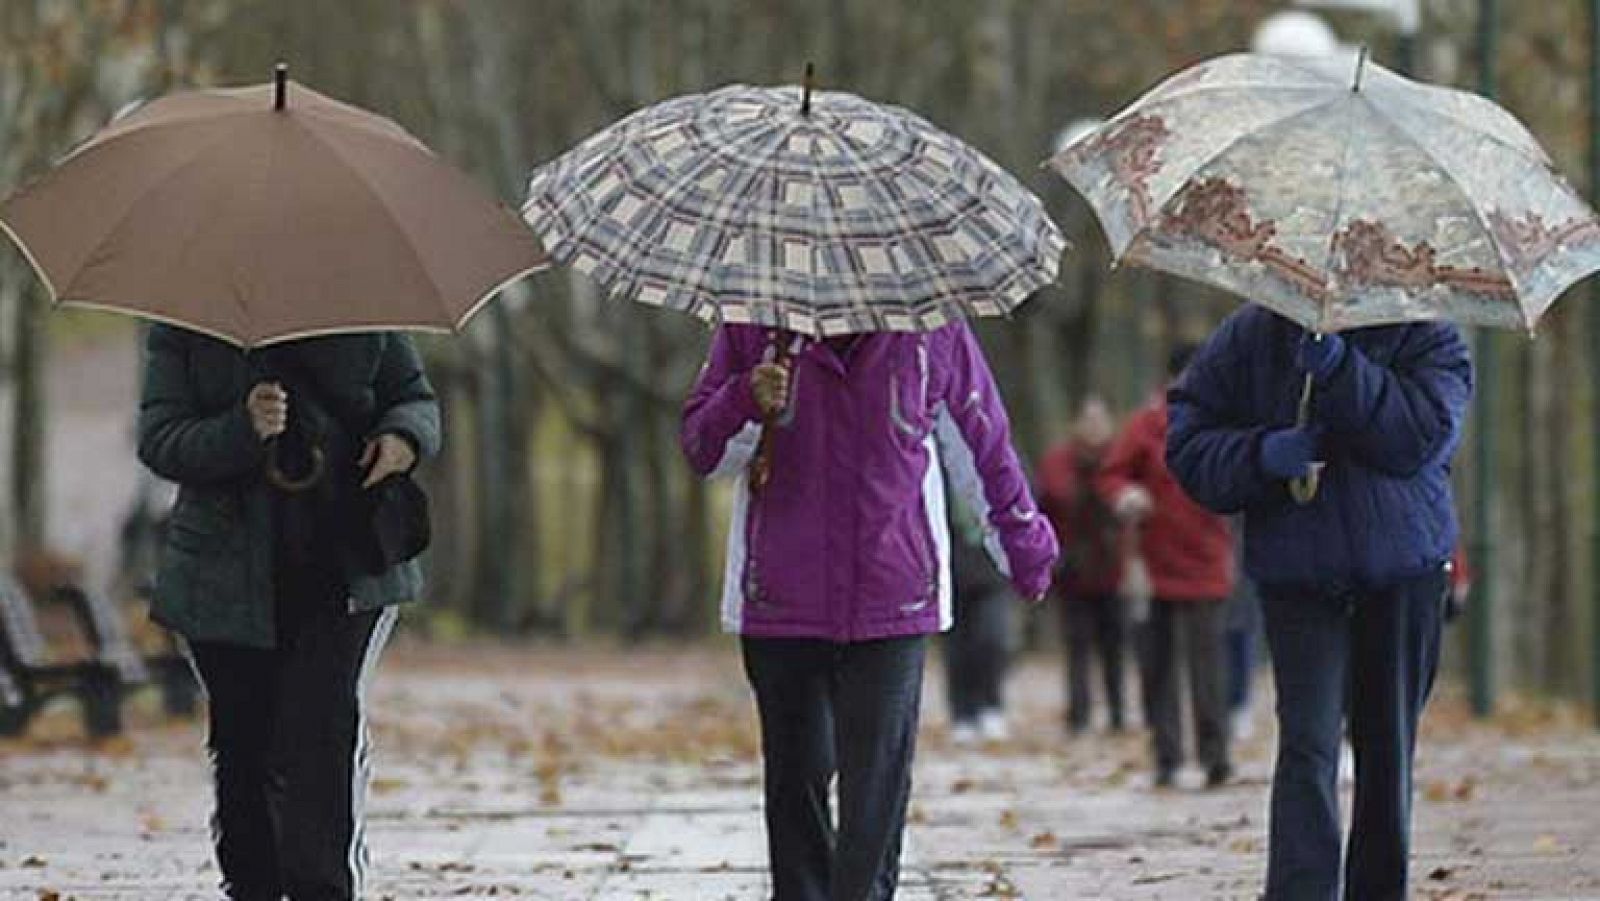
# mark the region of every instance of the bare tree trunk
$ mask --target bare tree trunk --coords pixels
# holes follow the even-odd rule
[[[12,532],[15,546],[22,549],[43,548],[46,532],[46,477],[44,448],[47,411],[43,387],[43,369],[46,364],[48,335],[45,320],[47,306],[35,290],[24,290],[15,308],[15,317],[12,385],[14,389],[11,455]]]
[[[1574,531],[1570,501],[1573,483],[1568,399],[1559,388],[1561,373],[1570,372],[1570,330],[1578,317],[1561,315],[1552,319],[1539,353],[1540,371],[1537,376],[1544,451],[1539,468],[1542,476],[1541,494],[1545,508],[1538,524],[1539,545],[1545,546],[1547,571],[1545,579],[1547,610],[1544,620],[1546,654],[1543,658],[1542,684],[1546,690],[1560,694],[1579,688],[1573,635],[1577,628],[1573,605],[1578,594],[1571,580],[1571,559]]]

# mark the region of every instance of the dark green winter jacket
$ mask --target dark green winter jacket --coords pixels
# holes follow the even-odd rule
[[[258,377],[242,351],[226,343],[181,329],[154,325],[147,333],[143,391],[138,428],[138,457],[156,474],[180,485],[156,582],[152,617],[191,640],[223,642],[267,648],[275,646],[273,489],[263,480],[264,445],[254,431],[243,400]],[[423,460],[437,453],[441,438],[439,407],[412,342],[400,334],[377,334],[322,345],[338,354],[324,369],[335,373],[334,390],[372,410],[372,435],[391,432],[409,439]],[[353,561],[347,567],[350,610],[364,611],[418,599],[422,588],[421,570],[415,559],[375,576],[363,574]]]

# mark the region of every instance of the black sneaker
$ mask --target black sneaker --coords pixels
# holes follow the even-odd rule
[[[1169,789],[1174,787],[1175,783],[1175,769],[1163,767],[1158,769],[1155,778],[1155,787],[1159,789]]]
[[[1233,770],[1231,764],[1221,763],[1210,767],[1207,772],[1205,785],[1209,789],[1215,789],[1225,786],[1233,779]]]

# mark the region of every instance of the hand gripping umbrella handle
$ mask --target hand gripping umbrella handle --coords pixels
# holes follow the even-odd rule
[[[776,429],[782,410],[763,414],[762,429],[752,465],[750,484],[752,492],[757,493],[764,489],[770,479],[772,467],[772,435]],[[788,348],[780,338],[774,338],[774,355],[773,362],[780,366],[789,367],[790,357]],[[790,387],[791,392],[793,388],[792,381]]]
[[[269,483],[284,492],[293,494],[303,492],[317,483],[325,473],[326,465],[325,455],[320,447],[313,446],[310,450],[310,464],[309,471],[303,478],[295,479],[283,472],[279,465],[277,438],[268,440],[265,475]]]
[[[1309,504],[1317,496],[1320,485],[1320,466],[1314,463],[1309,475],[1291,480],[1289,485],[1291,496],[1299,505]],[[1314,384],[1313,376],[1307,372],[1302,390],[1297,413],[1297,427],[1303,428],[1309,424]]]

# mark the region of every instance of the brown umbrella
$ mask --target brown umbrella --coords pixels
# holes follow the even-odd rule
[[[59,304],[116,310],[204,332],[246,348],[316,334],[379,330],[457,330],[499,287],[547,265],[546,256],[522,220],[392,121],[293,84],[292,93],[282,65],[273,84],[172,94],[115,121],[0,206],[0,225],[23,250]]]

